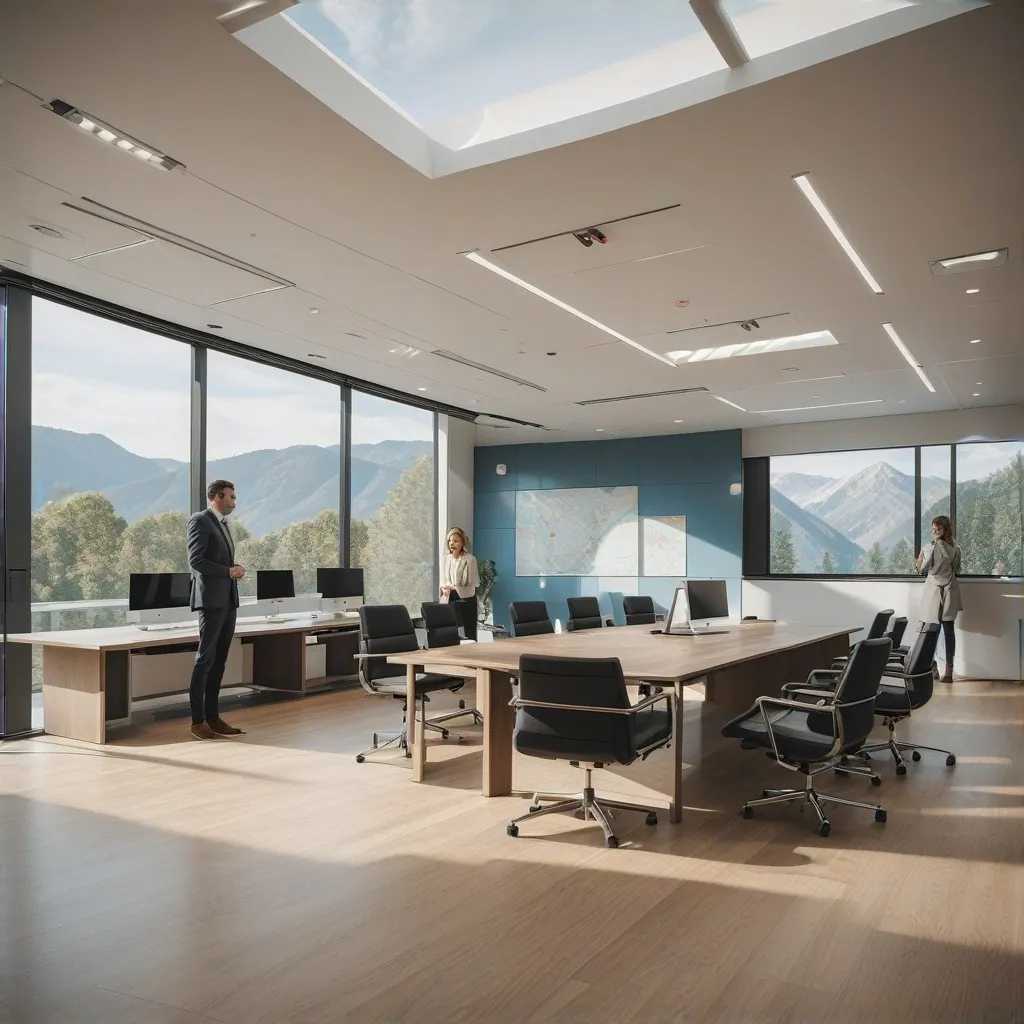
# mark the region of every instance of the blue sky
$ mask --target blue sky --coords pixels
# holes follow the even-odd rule
[[[188,460],[190,436],[190,351],[187,345],[41,299],[33,300],[33,423],[84,433],[102,433],[126,449],[144,457]],[[214,459],[262,448],[281,448],[297,444],[337,445],[340,432],[339,390],[334,385],[211,351],[209,360],[208,457]],[[432,413],[362,394],[354,397],[352,420],[353,443],[373,443],[384,440],[432,440]]]

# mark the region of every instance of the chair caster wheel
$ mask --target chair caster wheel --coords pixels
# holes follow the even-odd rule
[[[529,813],[534,813],[541,810],[541,804],[531,804],[528,809]]]
[[[456,737],[456,743],[459,744],[463,743],[464,739],[464,738],[461,734]]]
[[[901,763],[896,766],[895,770],[896,774],[902,776],[906,774],[907,768],[905,764]]]
[[[519,833],[518,825],[512,823],[507,826],[506,831],[508,836],[513,837],[518,837]]]
[[[827,820],[819,826],[818,833],[822,838],[827,838],[830,834],[830,824]]]
[[[645,820],[645,824],[649,826],[657,825],[658,821],[657,815],[654,811],[647,813]]]
[[[875,811],[874,819],[876,823],[885,823],[887,820],[887,813],[885,809],[880,808]]]
[[[871,784],[876,787],[880,787],[882,785],[882,781],[880,777],[876,775],[871,777]]]
[[[754,815],[753,808],[748,806],[744,806],[741,812],[743,819],[751,819]]]
[[[618,838],[614,836],[609,836],[606,840],[606,848],[618,848],[619,844]]]
[[[464,710],[466,705],[465,706],[465,701],[460,699],[458,703],[458,707],[460,710]]]
[[[355,759],[357,763],[363,763],[365,760],[365,756],[362,754],[358,754]]]
[[[955,766],[956,762],[956,756],[952,754],[947,756],[945,763],[947,767]]]
[[[917,762],[921,760],[921,755],[919,751],[915,750],[912,753],[912,761]]]

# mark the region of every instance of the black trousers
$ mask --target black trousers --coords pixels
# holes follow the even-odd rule
[[[942,620],[941,625],[944,638],[944,646],[945,660],[951,669],[955,654],[955,645],[954,620]]]
[[[454,590],[449,593],[448,602],[453,605],[458,622],[463,628],[463,632],[466,639],[477,640],[477,598],[475,594],[465,598],[461,597]]]
[[[219,695],[226,662],[234,634],[237,608],[198,609],[199,641],[189,691],[193,723],[219,717]]]

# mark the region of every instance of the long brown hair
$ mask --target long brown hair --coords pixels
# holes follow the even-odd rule
[[[450,542],[453,535],[457,535],[461,537],[462,541],[462,549],[463,553],[471,553],[471,548],[469,539],[464,530],[458,527],[452,527],[447,531],[444,550],[445,554],[450,553]]]
[[[940,532],[939,539],[951,544],[955,542],[951,522],[948,516],[942,515],[935,517],[932,521],[932,525],[938,528]]]

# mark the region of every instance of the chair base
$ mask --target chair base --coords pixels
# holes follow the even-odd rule
[[[610,848],[617,848],[620,842],[611,825],[611,809],[646,811],[646,825],[657,825],[657,809],[648,806],[613,800],[597,799],[592,783],[592,768],[585,769],[585,786],[580,794],[547,806],[541,806],[538,800],[558,798],[555,794],[535,793],[528,813],[512,819],[506,829],[508,835],[516,838],[519,834],[518,822],[552,813],[582,812],[583,820],[593,820],[599,824],[604,835],[605,845]]]
[[[395,746],[403,751],[406,759],[411,757],[408,740],[408,733],[405,715],[405,709],[403,705],[403,724],[401,730],[393,731],[379,731],[374,733],[372,746],[358,753],[355,758],[358,764],[365,762],[369,754]],[[422,722],[425,730],[439,733],[444,740],[449,739],[450,731],[440,724],[451,719],[471,714],[475,721],[482,724],[482,715],[475,709],[463,709]],[[456,736],[456,742],[461,742],[462,736]],[[403,763],[391,759],[388,763]]]
[[[867,759],[870,753],[885,750],[889,751],[893,757],[898,775],[904,775],[907,769],[903,754],[907,751],[911,751],[911,759],[916,762],[921,760],[921,751],[927,751],[946,755],[946,766],[953,767],[956,763],[956,755],[949,750],[913,743],[897,741],[891,737],[888,741],[881,741],[865,745],[851,756]]]
[[[818,834],[826,838],[830,833],[831,825],[822,806],[824,802],[861,808],[874,811],[876,823],[884,823],[887,819],[887,813],[882,806],[865,802],[852,800],[820,792],[813,787],[814,774],[807,774],[805,789],[765,789],[761,798],[747,801],[742,807],[743,818],[753,818],[753,807],[801,801],[801,812],[808,803],[814,810],[819,821]],[[854,767],[842,769],[849,774],[874,774],[867,771],[859,771]]]

